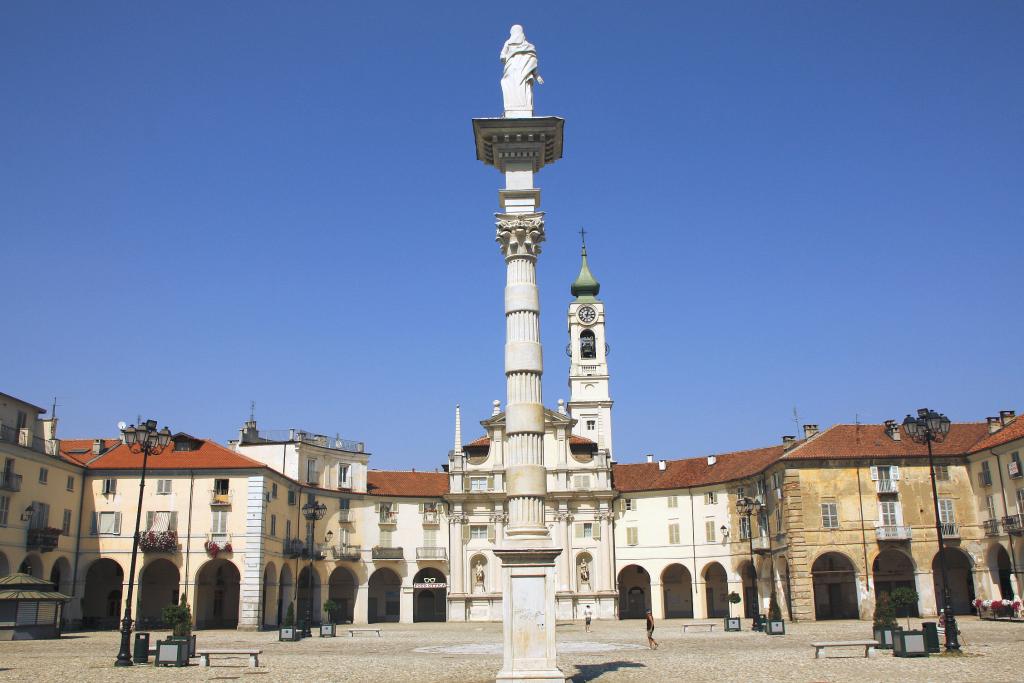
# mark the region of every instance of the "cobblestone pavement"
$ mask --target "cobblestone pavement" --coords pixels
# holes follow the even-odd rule
[[[983,622],[969,616],[960,623],[967,643],[962,657],[932,656],[926,659],[899,659],[884,651],[869,660],[855,654],[815,661],[810,641],[870,638],[870,623],[853,621],[787,624],[788,634],[777,638],[750,632],[682,633],[683,620],[661,620],[655,634],[661,645],[655,652],[646,648],[642,621],[596,622],[592,633],[585,633],[581,624],[558,625],[559,642],[568,644],[559,655],[559,666],[577,682],[652,681],[793,681],[810,682],[883,681],[890,683],[937,681],[1024,681],[1024,657],[1020,656],[1024,624]],[[126,681],[147,680],[186,681],[236,680],[257,683],[276,681],[346,681],[381,683],[449,681],[468,682],[493,681],[500,664],[501,624],[383,624],[383,638],[367,635],[321,639],[316,637],[295,643],[279,643],[272,632],[198,631],[199,647],[262,647],[261,668],[249,670],[244,659],[214,661],[214,667],[161,668],[145,665],[116,670],[112,665],[120,642],[115,632],[71,633],[59,641],[0,642],[0,681]]]

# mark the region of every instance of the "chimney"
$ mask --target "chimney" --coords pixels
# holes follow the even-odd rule
[[[783,435],[782,438],[782,443],[785,445],[791,445],[795,443],[796,437],[792,435]]]
[[[819,430],[818,425],[814,424],[804,424],[803,427],[804,439],[809,439],[818,434]]]
[[[707,463],[709,467],[715,465],[716,461],[717,460],[716,455],[711,455],[707,456]]]
[[[990,434],[997,432],[1002,426],[1002,420],[998,417],[991,416],[987,418],[988,430]]]
[[[665,471],[666,469],[667,464],[665,460],[660,460],[659,459],[658,464],[659,471]]]
[[[92,447],[92,455],[101,455],[104,451],[104,443],[102,439],[94,439]]]
[[[646,457],[646,462],[649,464],[653,463],[654,455],[652,454],[647,454]]]
[[[900,441],[901,437],[900,426],[898,422],[890,419],[885,421],[885,429],[886,435],[894,441]]]
[[[1000,410],[1000,420],[1002,425],[1005,426],[1009,424],[1015,417],[1015,411],[1011,410]]]

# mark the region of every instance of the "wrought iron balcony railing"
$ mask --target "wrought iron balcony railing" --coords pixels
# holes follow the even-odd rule
[[[987,536],[996,536],[1000,535],[1000,520],[996,519],[991,519],[983,521],[983,527]]]
[[[221,491],[211,490],[210,495],[211,493],[210,504],[212,506],[230,506],[232,502],[232,496],[230,491]]]
[[[377,546],[372,549],[372,559],[377,560],[400,560],[404,559],[404,552],[402,547],[391,547]]]
[[[11,471],[6,471],[1,473],[0,474],[0,489],[14,492],[21,491],[22,475],[18,475]]]
[[[333,559],[338,560],[357,561],[361,559],[361,548],[358,546],[346,544],[340,544],[331,546],[331,552]]]
[[[876,489],[878,494],[891,494],[898,493],[898,483],[896,480],[888,479],[880,479],[876,481]]]
[[[424,547],[418,547],[416,552],[418,560],[446,560],[447,558],[446,548],[439,546],[428,546]]]
[[[941,523],[941,530],[944,539],[953,539],[960,538],[960,532],[958,524],[954,522],[950,522],[948,523]]]
[[[912,536],[912,528],[908,526],[888,525],[881,525],[876,527],[876,536],[878,541],[897,541],[910,540]]]

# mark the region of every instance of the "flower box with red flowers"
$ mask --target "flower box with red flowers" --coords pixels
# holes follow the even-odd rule
[[[147,531],[140,534],[139,543],[139,547],[143,552],[160,553],[175,553],[179,551],[178,537],[176,531]]]

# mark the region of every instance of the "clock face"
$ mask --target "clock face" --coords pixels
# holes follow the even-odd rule
[[[594,308],[590,306],[582,306],[577,311],[577,318],[584,324],[591,324],[596,320],[597,314]]]

